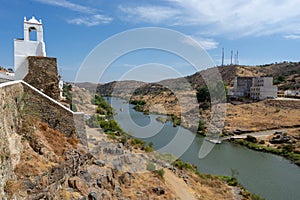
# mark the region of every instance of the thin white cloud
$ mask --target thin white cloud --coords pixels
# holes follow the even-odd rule
[[[180,42],[184,42],[182,43],[193,46],[197,46],[199,45],[206,50],[209,50],[214,49],[218,47],[218,42],[214,41],[216,40],[211,39],[199,38],[192,36],[187,36],[189,37],[185,37],[183,41]]]
[[[100,15],[98,10],[94,8],[70,2],[71,1],[63,0],[34,0],[34,1],[45,4],[49,5],[54,6],[65,8],[72,11],[79,12],[84,14],[86,15],[67,20],[68,23],[78,25],[91,26],[95,26],[103,24],[107,24],[114,20],[110,17],[101,14]]]
[[[110,23],[113,19],[109,17],[108,17],[98,14],[94,15],[93,15],[86,17],[87,16],[83,17],[76,18],[69,20],[68,19],[68,23],[78,25],[92,26],[96,26],[102,24],[106,24]]]
[[[292,34],[290,35],[285,35],[284,38],[287,39],[294,39],[292,40],[296,39],[300,39],[300,35]]]
[[[262,35],[269,35],[279,33],[293,32],[295,29],[300,28],[300,14],[299,10],[300,4],[300,0],[287,0],[283,1],[273,0],[256,0],[248,1],[226,0],[228,1],[220,0],[203,1],[191,0],[168,0],[173,5],[177,5],[181,11],[187,14],[177,23],[195,25],[207,25],[209,30],[210,29],[214,30],[215,34],[227,34],[233,37],[253,35],[257,36]]]
[[[158,25],[166,25],[197,26],[203,32],[209,35],[225,35],[232,38],[248,36],[257,36],[279,34],[285,35],[294,34],[296,30],[300,31],[300,14],[299,10],[300,4],[300,0],[287,0],[283,1],[275,0],[253,0],[249,1],[237,0],[212,0],[208,1],[190,0],[164,0],[164,6],[143,5],[133,6],[119,6],[119,10],[127,15],[128,19],[135,23],[146,22]]]
[[[140,22],[146,22],[154,24],[158,24],[163,23],[179,15],[180,13],[179,11],[168,7],[158,6],[151,6],[148,5],[144,6],[135,6],[137,7],[131,6],[119,6],[119,10],[127,15],[126,19],[131,21]]]
[[[96,11],[95,9],[85,6],[84,6],[77,4],[71,2],[66,0],[34,0],[40,3],[46,4],[54,6],[57,6],[69,9],[70,10],[79,12],[84,13],[95,13]]]

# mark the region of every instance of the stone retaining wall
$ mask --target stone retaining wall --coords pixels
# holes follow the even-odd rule
[[[24,88],[24,92],[28,93],[27,105],[31,106],[33,111],[34,111],[38,114],[41,121],[46,123],[52,128],[61,132],[65,134],[69,137],[76,137],[81,140],[82,144],[87,145],[87,141],[85,129],[84,113],[78,112],[74,112],[64,106],[41,92],[25,82],[21,82]]]
[[[17,98],[23,95],[23,88],[21,82],[16,82],[13,84],[8,84],[6,83],[0,84],[0,199],[4,199],[4,189],[6,181],[14,178],[15,177],[14,173],[14,169],[15,165],[19,162],[22,149],[21,141],[21,137],[17,133],[17,127],[18,123],[20,123],[18,114],[17,109],[17,103],[16,98]]]
[[[6,182],[11,179],[15,179],[14,168],[19,163],[22,150],[21,140],[22,136],[17,131],[17,127],[21,125],[20,115],[21,111],[20,103],[25,103],[25,106],[28,106],[32,113],[36,114],[40,119],[42,121],[46,123],[52,128],[65,134],[69,137],[76,137],[80,139],[81,143],[87,146],[87,139],[85,130],[84,113],[73,112],[59,103],[27,83],[23,81],[12,81],[10,82],[0,84],[0,199],[5,199],[4,192]],[[25,95],[23,94],[28,94],[26,98],[22,99]]]
[[[25,76],[24,81],[26,82],[55,100],[59,100],[58,99],[60,95],[59,85],[59,81],[57,67],[57,62],[56,58],[43,57],[33,56],[29,56],[28,58],[27,56],[28,66],[28,74]]]

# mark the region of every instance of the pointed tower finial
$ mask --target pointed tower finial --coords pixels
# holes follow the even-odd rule
[[[26,16],[24,16],[24,22],[28,21],[27,20]]]

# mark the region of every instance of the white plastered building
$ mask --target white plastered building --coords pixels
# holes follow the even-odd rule
[[[273,77],[253,77],[252,82],[252,86],[250,89],[250,97],[253,99],[257,100],[261,100],[269,98],[277,98],[277,94],[278,90],[277,86],[274,86],[273,83]]]
[[[15,39],[14,42],[14,63],[15,79],[23,79],[26,75],[28,72],[28,66],[27,59],[25,59],[29,56],[39,56],[46,57],[45,45],[43,37],[43,27],[41,19],[40,21],[36,20],[34,16],[29,20],[27,21],[26,17],[24,17],[24,38],[22,39]],[[30,32],[34,32],[36,33],[36,37],[35,38],[31,38],[32,33]]]

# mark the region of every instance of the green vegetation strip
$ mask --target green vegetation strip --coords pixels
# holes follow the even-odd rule
[[[278,149],[261,145],[244,140],[240,139],[237,139],[233,141],[233,142],[244,146],[248,148],[253,150],[265,152],[274,154],[282,156],[290,160],[296,164],[296,165],[300,166],[300,154],[298,153],[294,153],[290,147],[289,145],[288,145],[281,149]]]

